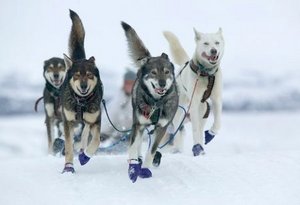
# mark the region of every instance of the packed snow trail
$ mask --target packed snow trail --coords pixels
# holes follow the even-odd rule
[[[300,204],[300,145],[299,132],[296,125],[300,123],[299,113],[251,114],[224,114],[222,132],[205,148],[207,154],[203,156],[193,157],[191,152],[190,125],[186,125],[187,135],[184,153],[180,154],[163,153],[162,162],[160,168],[152,168],[153,177],[149,179],[138,178],[137,182],[133,184],[127,177],[127,154],[113,155],[98,155],[93,157],[87,165],[81,167],[76,157],[74,166],[76,170],[75,174],[61,174],[63,167],[63,158],[45,155],[46,140],[43,116],[0,118],[0,152],[2,161],[0,172],[0,204],[52,204],[128,204],[164,204],[178,205],[183,204],[238,204],[270,204],[275,205],[286,204],[293,205]]]

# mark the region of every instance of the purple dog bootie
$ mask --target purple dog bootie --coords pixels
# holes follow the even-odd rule
[[[75,170],[72,163],[66,163],[64,169],[63,168],[62,174],[66,172],[75,173]]]
[[[134,183],[135,183],[140,173],[141,169],[141,164],[137,163],[131,163],[129,164],[128,173],[129,179]]]
[[[205,145],[209,143],[215,136],[216,135],[212,132],[208,130],[206,130],[205,133]]]
[[[152,177],[152,172],[147,168],[141,168],[140,170],[139,177],[144,178],[148,178]]]
[[[90,157],[85,154],[84,151],[80,151],[80,154],[78,156],[79,161],[82,166],[86,164],[90,159]]]
[[[200,154],[201,152],[205,152],[204,151],[203,147],[199,144],[195,144],[192,149],[194,157],[195,156],[201,155]]]

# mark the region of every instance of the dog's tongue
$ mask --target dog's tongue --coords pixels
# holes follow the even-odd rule
[[[211,55],[209,58],[209,60],[214,61],[216,61],[218,57],[217,55]]]
[[[156,88],[155,91],[157,93],[163,93],[164,91],[164,89],[162,88]]]
[[[61,84],[62,80],[63,79],[55,79],[54,81],[55,85],[57,85]]]

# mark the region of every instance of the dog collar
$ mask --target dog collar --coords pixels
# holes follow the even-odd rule
[[[96,91],[94,87],[94,90],[87,96],[81,96],[77,95],[71,88],[75,101],[76,99],[76,120],[82,121],[83,117],[83,113],[86,112],[87,104],[94,99]]]
[[[142,83],[142,89],[143,93],[142,94],[144,103],[142,103],[138,105],[140,112],[146,119],[150,119],[152,123],[152,124],[156,124],[158,122],[162,112],[162,108],[166,101],[166,97],[174,88],[173,84],[171,88],[170,87],[166,94],[159,99],[157,100],[154,99],[150,93],[149,95],[147,88]]]
[[[218,70],[217,68],[216,71],[212,74],[209,73],[210,69],[207,69],[206,67],[199,63],[196,65],[193,60],[189,60],[191,61],[189,62],[191,70],[198,75],[204,77],[210,76],[215,74]],[[214,69],[216,67],[215,65]]]
[[[59,97],[60,93],[61,86],[58,88],[57,88],[52,85],[47,81],[46,84],[46,89],[50,92],[53,97]]]

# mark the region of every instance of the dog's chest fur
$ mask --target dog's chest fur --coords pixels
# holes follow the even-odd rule
[[[177,109],[178,103],[178,97],[176,84],[174,82],[167,93],[159,99],[154,99],[145,87],[141,83],[140,81],[136,81],[133,90],[133,95],[132,102],[134,113],[134,120],[139,122],[139,124],[146,125],[154,124],[158,124],[163,127],[169,124],[173,118]],[[151,117],[147,118],[144,113],[145,106],[148,106],[148,109],[156,109]]]
[[[93,123],[100,122],[100,105],[103,91],[102,90],[102,86],[96,86],[93,95],[90,99],[78,101],[70,85],[68,84],[65,88],[63,94],[63,99],[64,114],[65,118],[69,121],[79,121],[83,120],[89,123]]]
[[[61,120],[61,98],[60,94],[61,90],[60,88],[54,88],[54,87],[50,89],[49,87],[45,86],[43,94],[44,100],[44,105],[46,113],[49,117],[54,117]]]

